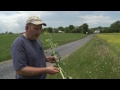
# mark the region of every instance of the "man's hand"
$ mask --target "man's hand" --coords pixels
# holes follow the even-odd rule
[[[50,56],[46,58],[46,62],[47,61],[51,63],[55,63],[57,58],[58,57],[52,56]]]
[[[52,75],[56,74],[60,72],[60,69],[56,67],[52,66],[48,66],[50,67],[46,67],[46,72],[51,75]]]

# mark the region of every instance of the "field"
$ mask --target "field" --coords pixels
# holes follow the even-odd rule
[[[13,42],[20,34],[3,34],[5,35],[1,34],[0,35],[0,62],[5,61],[11,59],[11,55],[10,52],[11,46]],[[87,36],[87,35],[82,34],[78,33],[79,34],[69,33],[53,33],[51,34],[54,39],[53,38],[54,43],[58,43],[58,45],[64,44],[70,42],[83,38]],[[46,49],[48,48],[46,44],[44,43],[46,38],[48,38],[48,36],[47,35],[41,34],[41,36],[39,37],[41,40],[43,44],[43,48]]]
[[[120,34],[118,33],[110,33],[108,34],[98,34],[89,42],[83,46],[67,58],[66,58],[60,62],[64,63],[60,65],[62,66],[62,67],[68,74],[70,76],[74,79],[120,79]],[[15,38],[19,36],[18,34],[13,34],[15,35],[10,34],[6,35],[0,35],[0,62],[11,59],[10,50],[12,43],[15,39]],[[56,34],[54,33],[50,35],[52,35],[54,39],[53,41],[59,45],[80,39],[86,37],[86,35],[80,34],[75,34],[69,33],[70,34],[60,33]],[[47,79],[61,79],[61,76],[59,72],[58,74],[54,75],[49,75],[48,74]],[[47,37],[47,36],[42,34],[40,37],[41,41],[42,39],[44,49],[45,49],[49,48],[44,44],[44,42]]]
[[[99,34],[84,46],[75,52],[67,58],[62,61],[63,64],[62,67],[68,74],[70,76],[74,79],[119,79],[120,77],[120,35],[119,33],[115,33],[113,34]],[[58,74],[51,76],[53,75],[49,75],[48,74],[47,79],[61,79],[61,76],[59,72]]]

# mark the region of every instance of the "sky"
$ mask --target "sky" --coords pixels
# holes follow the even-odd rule
[[[80,26],[84,23],[87,23],[90,29],[91,28],[97,27],[99,26],[104,27],[108,27],[113,23],[119,20],[120,20],[120,11],[0,11],[0,33],[5,33],[6,31],[10,32],[17,33],[25,32],[25,23],[28,17],[31,16],[37,16],[42,19],[42,21],[46,23],[47,25],[48,26],[43,26],[43,28],[51,27],[53,28],[57,28],[61,26],[64,27],[68,27],[69,25]]]

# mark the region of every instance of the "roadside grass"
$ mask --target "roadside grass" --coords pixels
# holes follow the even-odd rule
[[[0,62],[8,60],[12,59],[11,58],[11,51],[10,53],[11,46],[13,42],[20,34],[0,34]],[[53,41],[56,43],[58,43],[58,45],[60,45],[70,42],[80,39],[81,39],[87,36],[87,35],[79,33],[51,33],[51,34],[54,39]],[[44,43],[46,38],[47,38],[47,36],[43,34],[41,34],[40,39],[41,39],[43,44],[43,48],[46,49],[49,47]]]
[[[114,35],[111,34],[110,36],[106,34],[100,34],[96,36],[92,39],[92,40],[72,54],[67,58],[62,60],[61,62],[66,64],[61,66],[68,74],[70,76],[74,79],[119,79],[120,77],[120,54],[119,56],[120,50],[119,52],[116,48],[116,44],[118,46],[120,46],[120,42],[119,44],[113,43],[117,40],[119,40],[120,36],[120,34]],[[60,73],[59,73],[55,75],[49,75],[48,73],[47,79],[61,79]],[[112,42],[113,44],[106,42],[109,40],[113,40],[114,42]],[[114,38],[114,39],[112,38],[113,36]],[[117,50],[117,54],[116,52]]]

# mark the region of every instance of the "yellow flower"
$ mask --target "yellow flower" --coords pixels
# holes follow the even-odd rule
[[[49,33],[45,31],[44,34],[48,34]]]

